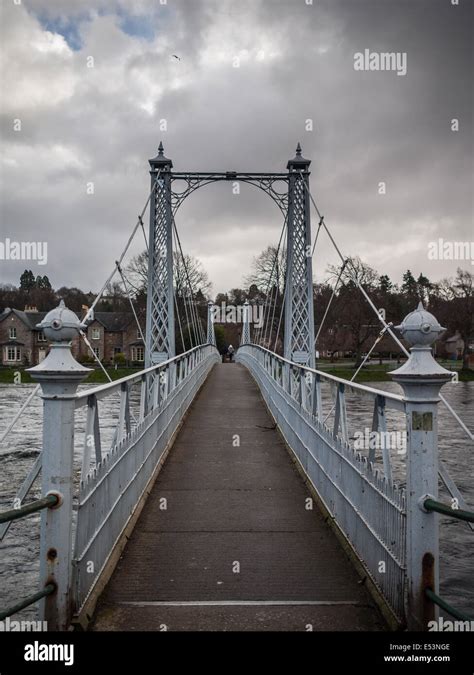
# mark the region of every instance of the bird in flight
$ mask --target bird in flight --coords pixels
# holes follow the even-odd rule
[[[178,56],[174,54],[173,53],[172,57],[180,61],[181,61],[181,58]]]

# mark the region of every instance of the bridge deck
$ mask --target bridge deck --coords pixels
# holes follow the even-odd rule
[[[271,420],[253,379],[244,367],[236,364],[221,364],[215,367],[194,403],[158,478],[119,563],[97,607],[92,630],[159,630],[166,626],[171,630],[307,630],[308,623],[316,630],[383,630],[384,626],[376,609],[334,536],[317,510],[306,510],[308,491]],[[160,510],[162,497],[167,499],[167,510]],[[235,434],[240,437],[240,447],[234,447]]]

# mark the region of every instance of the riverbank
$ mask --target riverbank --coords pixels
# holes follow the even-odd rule
[[[359,372],[355,381],[360,382],[388,382],[393,381],[389,373],[397,368],[397,362],[391,362],[382,364],[376,363],[368,364]],[[353,362],[349,360],[340,361],[332,363],[330,361],[320,360],[317,365],[318,369],[340,378],[350,380],[353,376],[355,371]],[[0,368],[0,384],[12,384],[16,383],[26,384],[34,382],[30,375],[26,370],[18,368]],[[474,370],[468,371],[459,370],[460,362],[453,362],[441,361],[441,365],[449,370],[458,372],[459,381],[474,381]],[[108,368],[107,372],[112,380],[117,380],[140,371],[139,369],[125,368]],[[108,381],[103,371],[95,368],[85,381],[85,383],[104,383]],[[20,381],[14,377],[20,373]]]
[[[27,384],[36,382],[31,377],[31,376],[25,369],[13,368],[0,368],[0,384]],[[140,372],[140,369],[124,368],[120,368],[116,369],[108,367],[107,372],[112,380],[117,380],[131,375],[137,372]],[[107,378],[102,370],[97,369],[92,371],[83,383],[92,384],[108,383],[108,379]],[[18,374],[20,379],[18,381]]]
[[[391,363],[378,364],[370,364],[361,369],[356,378],[355,382],[388,382],[393,380],[389,374],[400,366],[395,362]],[[334,363],[326,362],[319,362],[317,368],[322,371],[327,372],[342,379],[350,380],[354,375],[355,370],[352,362],[344,363],[338,362]],[[459,381],[465,382],[474,381],[474,370],[466,371],[460,370],[460,363],[455,362],[439,361],[439,364],[448,370],[458,373]]]

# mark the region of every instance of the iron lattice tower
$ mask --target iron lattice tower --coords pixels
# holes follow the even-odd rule
[[[165,157],[162,143],[160,143],[157,157],[150,160],[152,189],[150,208],[147,314],[146,343],[146,368],[175,357],[175,327],[173,277],[173,219],[171,197],[172,170],[173,162]]]
[[[310,160],[303,158],[300,143],[294,158],[287,163],[288,173],[259,172],[255,173],[229,171],[222,172],[174,173],[172,161],[165,156],[162,142],[156,158],[150,160],[152,185],[150,218],[148,288],[146,346],[146,367],[150,366],[175,356],[175,338],[173,276],[173,226],[175,214],[187,197],[200,188],[212,183],[224,181],[243,182],[258,188],[273,200],[288,221],[284,356],[289,360],[314,367],[314,322],[309,190],[309,172]],[[286,192],[276,189],[281,182],[286,188]],[[178,188],[174,184],[184,184],[184,187]],[[246,333],[244,338],[250,340],[250,336]]]
[[[291,361],[304,364],[314,368],[315,364],[314,347],[314,321],[311,234],[309,188],[309,168],[311,161],[302,157],[302,147],[298,144],[295,158],[288,162],[288,196],[287,266],[286,279],[284,357]]]

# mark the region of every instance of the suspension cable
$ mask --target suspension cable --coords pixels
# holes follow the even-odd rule
[[[349,263],[352,267],[354,272],[354,276],[353,280],[368,303],[375,313],[377,317],[392,338],[409,359],[410,353],[393,331],[382,315],[377,309],[365,290],[357,278],[352,264],[348,258]],[[323,226],[342,262],[346,260],[339,249],[318,208],[308,186],[303,178],[302,172],[300,172],[301,179],[305,189],[308,193],[310,199],[315,209],[322,221]],[[474,435],[448,403],[444,396],[440,392],[439,397],[445,406],[463,429],[470,439],[474,441]]]
[[[275,273],[275,281],[274,286],[275,292],[275,296],[273,299],[273,287],[270,296],[270,303],[268,313],[267,323],[270,325],[265,327],[264,338],[265,343],[267,340],[267,328],[268,330],[268,340],[267,344],[271,344],[272,333],[274,322],[278,297],[280,291],[279,286],[279,281]],[[277,265],[284,234],[288,223],[288,215],[287,215],[284,222],[274,262],[274,269],[277,269],[276,265]],[[270,322],[268,321],[273,303],[273,310]]]
[[[385,334],[387,330],[385,327],[380,332],[372,346],[365,356],[363,360],[351,378],[349,382],[354,382],[357,376],[366,363],[369,359],[371,355],[377,344],[381,341]],[[336,404],[334,402],[332,407],[329,412],[326,416],[323,421],[324,424],[332,413],[334,409]],[[392,326],[391,322],[389,325]]]
[[[283,224],[278,244],[276,253],[268,281],[265,295],[264,310],[263,323],[262,327],[258,328],[255,333],[254,338],[255,342],[257,342],[257,338],[260,342],[262,337],[263,328],[265,325],[265,333],[264,340],[266,336],[266,322],[265,318],[266,314],[266,310],[269,297],[269,292],[274,273],[278,259],[279,254],[282,241],[288,219],[288,213],[287,213]],[[268,315],[267,318],[268,321]]]
[[[287,295],[288,265],[286,266],[285,275],[284,290],[283,297],[278,326],[274,347],[274,351],[276,354],[276,350],[281,328],[282,320],[284,313]]]
[[[330,299],[327,305],[326,310],[318,330],[314,343],[314,348],[316,348],[317,341],[324,325],[326,319],[335,296],[337,291],[338,286],[342,277],[344,271],[347,264],[347,260],[345,260],[342,266]]]
[[[183,305],[184,309],[189,340],[191,349],[195,346],[193,342],[193,334],[190,329],[191,322],[189,316],[188,309],[188,305],[186,295],[184,291],[185,290],[180,287],[179,291],[183,300]],[[180,276],[181,272],[180,268],[181,264],[181,259],[177,251],[176,270],[176,276],[177,282],[180,281]],[[173,231],[173,236],[176,245],[176,233],[174,228]],[[179,314],[179,308],[178,311]]]
[[[2,443],[5,439],[20,417],[36,394],[40,391],[41,385],[38,384],[28,396],[22,405],[20,409],[6,429],[2,434],[0,438],[0,443]]]
[[[139,219],[139,220],[143,235],[145,243],[147,254],[149,251],[148,241],[147,238],[145,228],[142,217],[140,214]]]
[[[138,318],[131,296],[123,271],[118,261],[116,263],[118,271],[121,277],[124,287],[126,293],[131,307],[140,336],[144,344],[145,348],[145,353],[147,348],[146,344],[141,325],[140,324]]]
[[[83,340],[89,349],[94,359],[98,364],[106,376],[109,382],[113,381],[102,363],[99,358],[96,354],[85,333],[84,330],[80,329],[79,332]]]
[[[121,265],[140,225],[143,225],[143,217],[147,209],[155,190],[162,169],[159,169],[151,190],[144,206],[137,220],[137,222],[131,234],[121,255],[117,262]],[[83,323],[86,323],[90,319],[95,308],[112,279],[115,275],[117,271],[117,265],[115,265],[113,270],[109,276],[84,317]]]
[[[195,302],[193,299],[193,291],[187,266],[185,258],[183,252],[179,235],[174,217],[172,217],[174,229],[180,252],[185,272],[185,276],[188,284],[188,286],[191,296],[190,298],[191,302],[190,306],[192,312],[194,309],[194,316],[195,324],[198,329],[195,334],[197,339],[201,340],[201,344],[204,344],[205,340],[202,325],[199,319]]]
[[[176,310],[177,317],[181,340],[183,352],[187,351],[186,350],[186,346],[183,333],[181,319],[180,315],[179,310],[176,293],[174,289],[173,288],[173,293]]]

